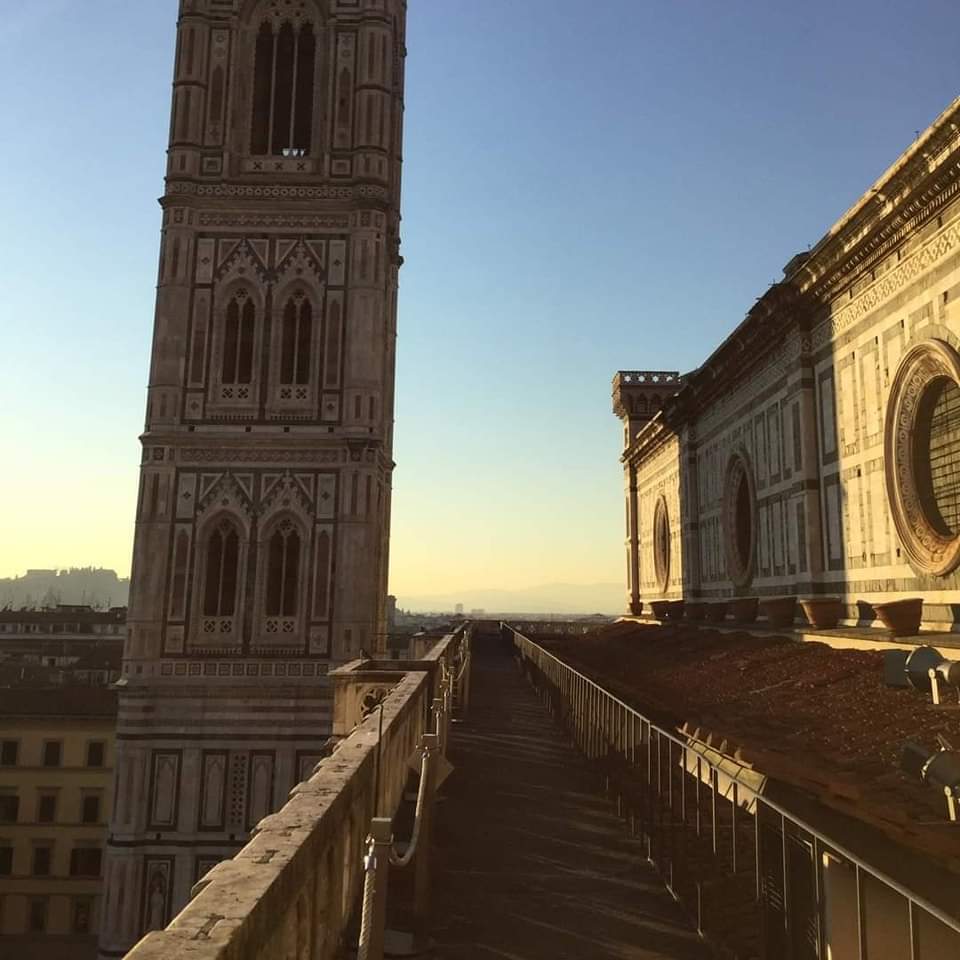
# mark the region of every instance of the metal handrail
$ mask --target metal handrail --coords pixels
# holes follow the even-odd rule
[[[754,789],[744,782],[738,781],[738,790],[748,792],[756,801],[817,839],[822,845],[847,860],[856,867],[897,892],[909,902],[930,914],[951,929],[960,933],[960,919],[947,913],[922,896],[916,894],[882,871],[870,865],[859,856],[779,803],[761,795],[761,791]],[[525,656],[528,651],[534,651],[537,657],[546,659],[630,715],[651,731],[680,747],[686,759],[686,751],[691,750],[690,739],[686,740],[652,722],[640,712],[505,622],[503,626],[512,632],[515,644]],[[710,769],[711,779],[721,768],[702,755],[698,760]]]

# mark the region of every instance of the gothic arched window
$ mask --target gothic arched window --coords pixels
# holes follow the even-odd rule
[[[280,383],[284,385],[306,385],[310,378],[310,360],[313,337],[313,313],[311,301],[300,291],[288,300],[283,310],[280,375]]]
[[[300,564],[301,540],[294,523],[285,519],[275,530],[270,537],[267,544],[267,558],[265,612],[267,617],[278,617],[291,618],[297,616],[300,590]]]
[[[309,150],[312,132],[316,38],[312,24],[308,22],[296,23],[268,20],[263,23],[257,35],[255,53],[251,153],[255,155],[278,155]]]
[[[221,380],[222,384],[250,384],[252,380],[256,314],[254,303],[246,290],[241,289],[232,298],[227,307],[224,325],[223,354]]]
[[[223,519],[215,527],[207,540],[204,572],[205,572],[202,613],[206,617],[232,617],[236,612],[239,578],[240,542],[238,531],[231,521]]]

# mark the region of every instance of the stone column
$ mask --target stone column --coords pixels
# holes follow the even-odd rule
[[[818,445],[819,420],[816,401],[814,368],[811,359],[807,354],[800,357],[801,387],[799,392],[802,466],[800,474],[803,484],[803,497],[805,529],[806,565],[810,580],[815,581],[823,571],[823,531],[820,492],[819,450]]]
[[[639,526],[636,467],[628,463],[625,468],[625,479],[627,534],[626,546],[627,558],[628,608],[631,614],[638,615],[641,611],[639,555]]]

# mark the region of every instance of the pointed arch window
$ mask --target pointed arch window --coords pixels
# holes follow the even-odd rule
[[[277,526],[267,542],[267,561],[265,611],[267,618],[296,618],[299,609],[301,538],[293,521],[285,520]]]
[[[224,328],[221,379],[222,385],[248,385],[252,382],[256,316],[256,310],[252,298],[245,289],[240,289],[231,299],[227,306],[224,322]]]
[[[287,302],[283,310],[280,376],[280,383],[284,385],[305,385],[309,383],[311,351],[313,342],[313,309],[310,299],[302,292],[297,292]]]
[[[269,20],[262,24],[257,35],[255,50],[251,154],[256,155],[301,155],[309,150],[312,133],[314,98],[314,79],[317,43],[313,25],[309,22],[292,23]]]
[[[205,574],[202,611],[204,618],[231,618],[236,614],[239,581],[240,539],[237,529],[229,519],[223,519],[215,526],[208,539],[204,566]]]

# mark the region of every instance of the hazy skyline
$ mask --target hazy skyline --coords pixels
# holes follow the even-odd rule
[[[539,0],[411,0],[409,17],[404,196],[391,591],[403,597],[558,583],[602,584],[623,579],[623,519],[620,428],[610,411],[610,379],[617,368],[693,369],[729,333],[793,254],[816,242],[959,91],[950,2],[835,4],[747,3]],[[156,272],[177,0],[76,2],[33,0],[10,11],[0,36],[0,75],[8,148],[0,154],[3,349],[0,424],[7,456],[0,484],[5,506],[0,534],[0,577],[21,574],[29,567],[106,566],[128,574]]]

